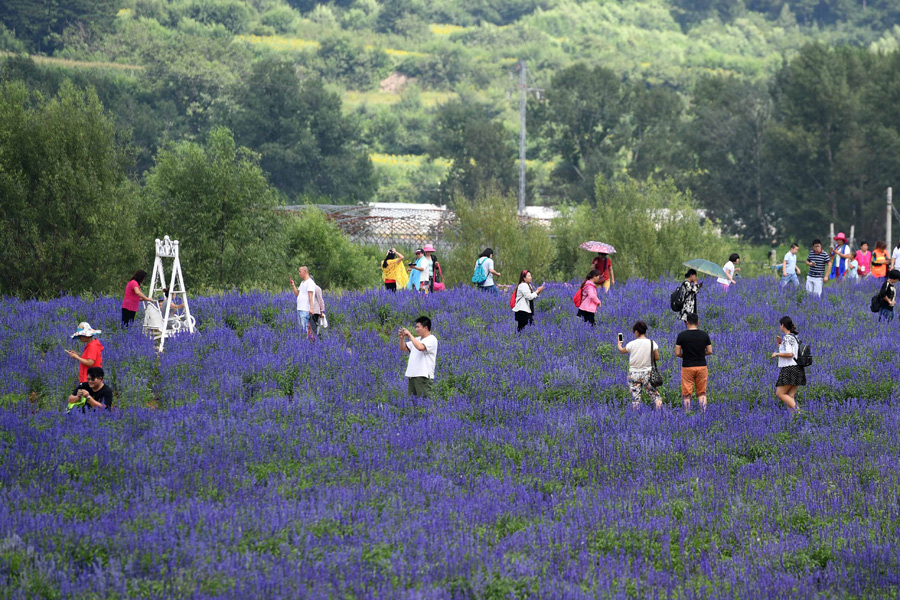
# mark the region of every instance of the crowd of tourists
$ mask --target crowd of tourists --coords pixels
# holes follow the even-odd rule
[[[828,279],[855,282],[869,277],[883,281],[869,308],[883,321],[892,322],[900,274],[900,239],[890,255],[884,242],[879,240],[871,253],[865,240],[854,253],[844,233],[839,233],[829,251],[824,250],[820,239],[813,240],[805,261],[808,268],[805,290],[819,297]],[[693,267],[672,295],[671,306],[685,326],[675,342],[674,355],[682,360],[681,394],[685,410],[690,410],[692,397],[696,395],[701,410],[706,408],[708,375],[706,357],[714,352],[709,334],[699,328],[698,295],[704,285]],[[68,411],[78,408],[112,409],[113,392],[104,381],[101,342],[96,338],[101,332],[83,321],[72,336],[85,344],[81,353],[66,349],[66,353],[79,363],[78,386],[68,398]],[[659,346],[647,337],[648,325],[638,320],[632,327],[633,339],[626,344],[622,333],[617,334],[617,349],[629,356],[628,383],[634,409],[640,408],[644,392],[658,409],[663,405],[659,389],[663,381],[655,362],[660,359]],[[444,290],[443,273],[432,243],[415,250],[415,258],[409,262],[394,247],[389,250],[380,265],[385,289],[394,292],[403,289],[426,294]],[[438,344],[427,315],[415,320],[415,334],[402,327],[398,332],[401,350],[410,354],[406,374],[409,394],[426,398],[432,393]],[[805,385],[809,348],[800,342],[799,333],[791,318],[785,315],[778,324],[782,332],[771,358],[778,358],[779,373],[775,396],[793,412],[799,410],[795,398],[798,387]],[[290,277],[301,334],[311,341],[321,338],[328,324],[322,288],[314,281],[307,266],[298,268],[299,285]],[[607,294],[616,281],[610,255],[600,251],[592,260],[591,267],[573,296],[577,316],[593,328],[602,305],[600,290]],[[546,286],[535,286],[531,270],[522,270],[509,298],[517,333],[534,324],[535,302]],[[184,308],[165,291],[158,302],[140,291],[147,272],[139,269],[126,284],[120,313],[123,327],[132,325],[141,303],[170,302],[173,310]],[[486,248],[475,260],[472,281],[478,290],[499,295],[498,279],[502,276],[495,268],[493,248]],[[799,245],[793,242],[779,267],[781,287],[800,287]],[[716,282],[727,291],[736,284],[741,257],[735,252],[728,257]]]

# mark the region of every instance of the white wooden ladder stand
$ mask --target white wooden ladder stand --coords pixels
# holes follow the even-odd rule
[[[155,298],[154,293],[165,289],[165,275],[163,267],[163,259],[173,259],[171,276],[164,307],[155,302],[144,302],[145,311],[143,329],[159,342],[159,352],[163,352],[166,337],[184,332],[195,333],[195,320],[191,314],[183,278],[179,255],[179,242],[166,236],[161,240],[155,239],[156,253],[148,297]],[[184,306],[182,314],[173,314],[171,302],[179,296]]]

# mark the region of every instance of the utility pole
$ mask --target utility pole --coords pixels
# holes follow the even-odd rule
[[[527,87],[526,62],[523,60],[518,63],[520,79],[519,83],[520,93],[520,124],[519,157],[519,178],[518,211],[519,215],[523,215],[525,211],[526,195],[526,107]],[[890,239],[890,231],[887,239]]]
[[[519,154],[519,178],[518,211],[519,215],[523,215],[525,211],[526,197],[526,145],[527,133],[526,124],[527,96],[528,92],[534,92],[537,99],[541,100],[541,95],[544,90],[540,88],[529,88],[527,84],[527,78],[526,61],[522,60],[517,63],[517,69],[519,72],[519,81],[518,86],[520,93],[519,103],[520,119]]]
[[[889,249],[892,242],[892,214],[893,210],[892,197],[892,187],[887,187],[887,199],[886,222],[886,240]]]

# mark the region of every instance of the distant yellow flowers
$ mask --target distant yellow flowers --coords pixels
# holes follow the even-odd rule
[[[277,35],[270,36],[248,35],[237,35],[236,39],[252,44],[256,44],[265,45],[278,50],[304,50],[310,48],[318,48],[320,44],[316,41]]]
[[[430,31],[435,35],[440,36],[448,36],[454,33],[459,32],[464,30],[465,28],[460,26],[449,24],[429,24]]]
[[[426,155],[401,155],[374,153],[370,155],[373,164],[390,167],[411,168],[417,168],[424,164],[427,160]],[[432,160],[433,164],[442,167],[448,167],[450,163],[445,159],[437,158]]]
[[[321,45],[319,41],[276,35],[269,36],[249,35],[238,35],[234,38],[255,45],[264,45],[277,50],[294,51],[298,51],[313,48],[317,48]],[[428,54],[418,52],[399,49],[386,48],[382,50],[389,55],[403,57],[423,57]],[[370,45],[363,47],[367,50],[376,49],[376,46]]]

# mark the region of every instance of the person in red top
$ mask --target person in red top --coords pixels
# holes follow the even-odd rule
[[[150,298],[143,294],[140,287],[146,276],[146,272],[142,270],[138,270],[133,275],[131,279],[126,286],[123,301],[121,306],[122,320],[123,327],[127,327],[133,322],[140,305],[140,301],[153,302]]]
[[[102,352],[104,348],[100,341],[94,338],[102,331],[93,329],[88,322],[82,322],[71,338],[78,338],[81,342],[85,343],[85,347],[80,357],[77,352],[70,350],[65,350],[66,354],[79,362],[79,383],[85,383],[88,379],[88,369],[91,367],[102,367]]]
[[[611,285],[614,284],[614,275],[611,260],[607,254],[599,252],[592,262],[592,269],[597,270],[600,274],[600,279],[598,285],[603,287],[604,291],[608,292]]]

